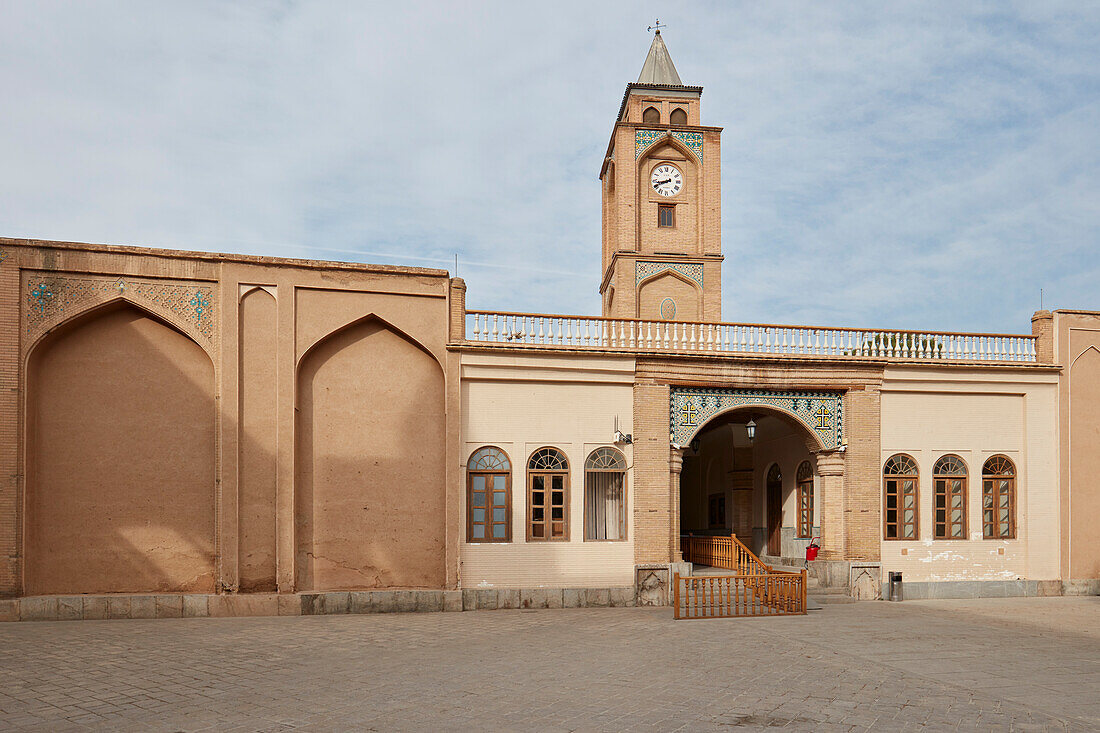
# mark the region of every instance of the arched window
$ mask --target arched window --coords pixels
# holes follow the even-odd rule
[[[660,124],[660,112],[656,107],[650,106],[644,110],[642,119],[643,123],[652,124]]]
[[[918,513],[918,491],[919,475],[917,465],[909,455],[899,454],[889,458],[884,467],[884,538],[888,540],[916,540],[919,536]]]
[[[621,452],[611,447],[602,447],[593,451],[588,457],[585,464],[585,540],[624,540],[626,536],[626,462]]]
[[[494,446],[478,448],[470,457],[467,464],[467,542],[509,542],[511,538],[511,488],[510,484],[511,466],[507,455],[500,449]]]
[[[799,538],[812,538],[814,520],[814,495],[813,468],[810,461],[805,461],[798,466],[796,476],[798,503],[798,521],[797,528]]]
[[[934,464],[933,473],[934,539],[967,539],[967,468],[962,459],[955,455],[945,455]]]
[[[670,121],[672,125],[687,125],[687,114],[685,110],[681,108],[676,108],[671,112]]]
[[[1011,460],[1004,456],[997,455],[987,460],[983,467],[983,538],[988,539],[1013,539],[1016,535],[1015,512],[1015,467]]]
[[[568,487],[569,482],[568,463],[563,453],[556,448],[548,447],[533,452],[528,463],[528,541],[569,540]]]

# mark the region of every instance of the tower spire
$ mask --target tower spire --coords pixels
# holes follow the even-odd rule
[[[652,43],[638,79],[638,83],[663,85],[682,86],[682,83],[658,27],[654,35]]]

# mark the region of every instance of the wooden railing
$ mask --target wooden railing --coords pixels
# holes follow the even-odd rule
[[[997,334],[842,328],[823,328],[789,325],[653,321],[579,316],[480,311],[467,311],[465,324],[466,342],[484,345],[607,349],[637,351],[673,351],[862,358],[933,361],[1035,362],[1035,336],[1028,334]]]
[[[711,618],[802,614],[806,613],[806,569],[800,572],[780,571],[764,563],[734,535],[725,536],[681,536],[681,551],[685,561],[733,571],[731,575],[681,576],[675,573],[674,618]]]
[[[733,534],[726,536],[703,536],[681,535],[681,553],[685,561],[734,571],[737,575],[754,575],[767,573],[772,571],[771,567],[762,562],[756,555]]]
[[[806,615],[806,570],[799,573],[791,573],[775,571],[760,575],[688,576],[674,575],[674,619],[680,619],[794,615]]]

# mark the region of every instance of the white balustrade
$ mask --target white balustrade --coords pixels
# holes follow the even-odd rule
[[[1035,362],[1035,337],[1028,335],[973,334],[900,331],[874,331],[751,324],[673,322],[574,316],[504,313],[473,311],[467,314],[466,338],[472,344],[642,351],[742,353],[768,355],[853,357],[919,361]]]

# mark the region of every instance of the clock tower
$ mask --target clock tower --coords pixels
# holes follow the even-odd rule
[[[602,193],[602,279],[600,288],[604,317],[713,322],[721,320],[720,128],[700,125],[701,87],[683,85],[658,29],[637,82],[627,85],[600,173]]]

